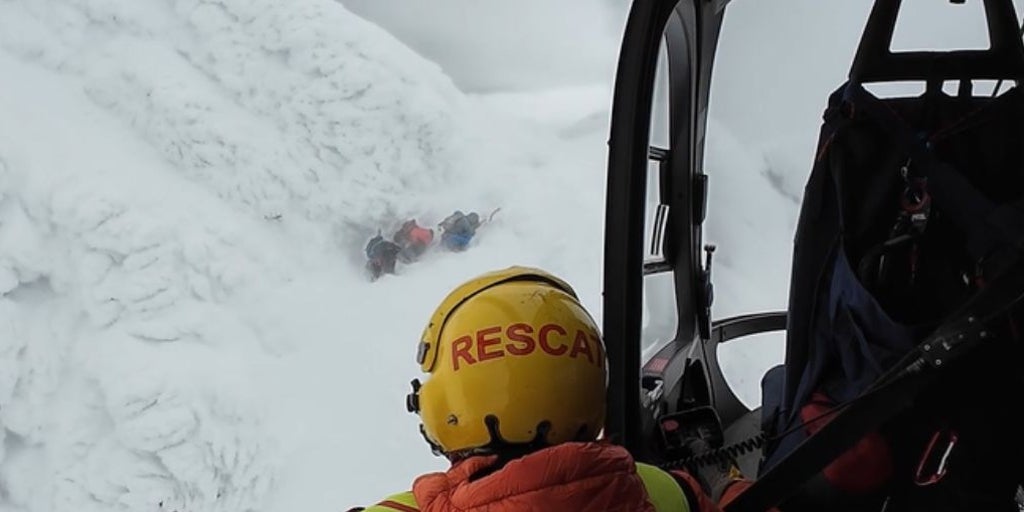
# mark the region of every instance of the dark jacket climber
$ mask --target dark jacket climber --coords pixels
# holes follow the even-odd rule
[[[432,242],[434,238],[434,234],[433,230],[419,226],[414,218],[405,222],[402,226],[395,234],[393,238],[396,243],[402,248],[399,257],[404,263],[409,263],[416,260],[425,252]]]
[[[371,280],[375,280],[385,273],[394,274],[395,270],[396,260],[401,248],[396,244],[383,238],[379,233],[368,242],[365,249],[365,253],[368,259],[366,266],[367,271]]]
[[[455,212],[443,220],[439,225],[442,230],[442,244],[446,249],[457,252],[465,250],[472,239],[475,235],[477,228],[483,223],[477,213],[473,212],[466,214],[457,210]]]
[[[698,473],[668,472],[651,465],[637,463],[623,447],[598,439],[605,423],[606,356],[599,328],[567,283],[539,269],[512,267],[475,277],[450,292],[431,317],[421,339],[417,359],[429,378],[422,385],[416,380],[406,402],[409,410],[419,415],[423,436],[436,453],[445,455],[452,463],[448,471],[422,475],[414,481],[411,491],[392,496],[364,510],[368,512],[493,512],[520,511],[719,512],[718,502],[729,502],[745,485],[731,463],[704,468]]]

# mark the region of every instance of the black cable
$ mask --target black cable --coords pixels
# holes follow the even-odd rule
[[[901,377],[916,373],[923,369],[926,363],[923,359],[917,358],[905,367],[904,370],[878,384],[855,398],[797,424],[779,433],[769,437],[762,432],[744,440],[699,454],[659,464],[662,469],[677,469],[683,467],[697,467],[710,465],[730,460],[760,448],[769,441],[777,441],[822,419],[837,414],[843,410],[869,397],[889,388]]]
[[[660,464],[658,466],[665,470],[677,469],[685,467],[697,467],[713,465],[725,461],[730,461],[746,453],[751,452],[762,447],[765,444],[767,437],[762,433],[745,440],[700,454]]]

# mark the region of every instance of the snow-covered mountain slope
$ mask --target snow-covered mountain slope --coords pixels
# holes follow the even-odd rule
[[[466,98],[438,68],[331,1],[13,1],[0,2],[0,334],[0,511],[168,511],[333,510],[390,492],[424,470],[442,466],[419,441],[415,419],[403,411],[405,385],[419,372],[411,360],[424,317],[450,287],[476,272],[514,263],[542,265],[574,281],[592,304],[599,295],[604,126],[598,123],[557,125],[515,118],[486,98]],[[359,258],[367,233],[413,214],[430,224],[456,208],[485,211],[499,206],[503,210],[465,255],[434,254],[371,286],[362,279]],[[580,115],[592,118],[607,108],[603,100]]]
[[[75,80],[1,55],[4,76],[16,76],[0,94],[4,122],[0,124],[0,153],[6,176],[0,219],[0,266],[6,273],[0,345],[13,372],[5,375],[0,414],[7,436],[3,471],[7,501],[35,510],[150,510],[163,505],[188,510],[209,500],[209,510],[247,510],[259,503],[270,483],[264,447],[273,441],[258,429],[261,404],[246,384],[253,376],[250,366],[281,344],[229,305],[235,296],[289,280],[285,246],[258,234],[262,220],[243,215],[208,189],[186,179],[133,129],[91,101]]]
[[[349,212],[383,212],[397,203],[415,211],[416,191],[431,192],[451,179],[452,130],[462,97],[437,67],[423,60],[382,31],[352,15],[335,2],[302,0],[285,4],[269,1],[25,1],[0,4],[0,38],[6,51],[76,79],[90,100],[134,129],[189,181],[202,185],[235,208],[259,217],[292,216],[321,223],[354,217]]]

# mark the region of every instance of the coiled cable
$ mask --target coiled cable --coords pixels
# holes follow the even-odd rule
[[[766,443],[767,437],[763,432],[757,435],[739,442],[680,459],[660,464],[663,469],[678,469],[684,467],[695,467],[712,465],[724,462],[730,462],[743,455],[759,449]]]

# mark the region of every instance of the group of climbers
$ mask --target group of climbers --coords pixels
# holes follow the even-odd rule
[[[366,268],[371,280],[375,280],[385,274],[394,274],[397,261],[406,264],[414,263],[430,248],[435,239],[434,230],[419,225],[416,219],[409,219],[394,233],[391,240],[386,239],[380,232],[369,240],[365,248],[367,260]],[[454,252],[460,252],[466,249],[482,223],[480,216],[475,212],[466,213],[456,210],[437,225],[441,233],[440,244],[444,249]]]

